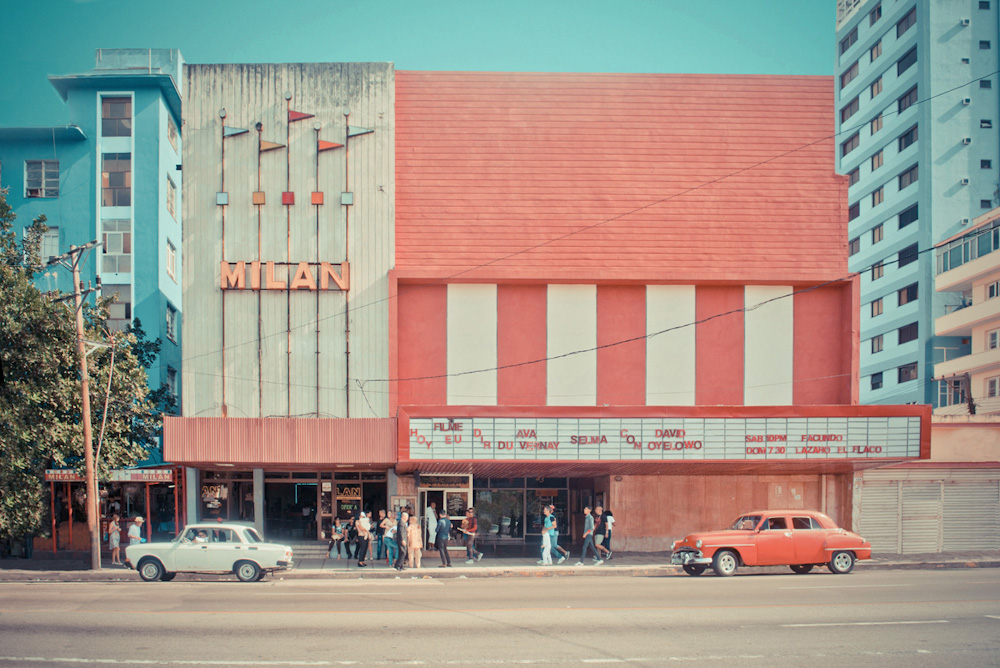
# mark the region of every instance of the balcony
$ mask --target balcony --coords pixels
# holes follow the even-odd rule
[[[934,364],[934,377],[938,378],[951,376],[966,373],[979,373],[995,369],[1000,369],[1000,348],[998,348],[956,358],[948,361]]]
[[[971,336],[973,328],[984,324],[992,320],[997,320],[1000,324],[1000,299],[990,299],[957,310],[935,319],[935,336]]]

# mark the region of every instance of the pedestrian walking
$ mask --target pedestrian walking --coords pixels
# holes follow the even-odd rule
[[[442,563],[440,567],[451,567],[450,557],[447,546],[452,527],[450,517],[446,514],[442,512],[436,528],[436,544]]]
[[[142,516],[138,516],[133,519],[133,524],[129,527],[128,531],[129,545],[135,545],[146,541],[142,537],[142,524],[144,523],[144,519]]]
[[[613,532],[613,525],[615,521],[612,513],[609,508],[603,512],[601,520],[603,527],[603,539],[595,545],[602,559],[612,559],[611,541]]]
[[[478,522],[475,513],[475,509],[471,507],[467,509],[465,521],[464,519],[461,531],[465,534],[466,554],[467,558],[465,563],[470,564],[482,559],[483,553],[476,550],[476,540],[478,529]]]
[[[551,553],[553,558],[557,560],[557,565],[562,563],[569,557],[569,552],[559,545],[559,536],[560,534],[558,520],[554,504],[549,505],[552,522],[552,529],[550,533],[551,541]]]
[[[543,506],[543,521],[541,551],[541,558],[537,563],[541,565],[553,565],[552,559],[551,534],[552,520],[550,506]]]
[[[385,550],[387,565],[391,566],[397,557],[398,553],[398,545],[396,539],[397,523],[395,518],[386,516],[381,520],[380,525],[383,531],[383,543]]]
[[[409,522],[409,513],[405,510],[401,512],[399,521],[396,530],[396,540],[399,551],[397,558],[394,563],[394,566],[397,571],[403,571],[407,561],[408,555],[408,537],[407,533]]]
[[[589,550],[593,551],[595,561],[599,560],[599,554],[594,543],[594,531],[595,527],[594,518],[591,513],[591,508],[587,506],[583,509],[584,517],[583,548],[580,560],[574,565],[583,566]]]
[[[606,524],[602,505],[594,507],[594,520],[595,524],[594,537],[595,548],[597,551],[597,556],[595,559],[595,565],[599,565],[603,563],[600,550],[605,537]]]
[[[407,541],[408,563],[410,568],[421,568],[421,558],[423,546],[422,534],[422,530],[417,517],[411,515],[407,529]]]
[[[366,567],[367,563],[365,561],[368,551],[370,536],[371,525],[368,516],[363,512],[359,512],[355,523],[357,534],[357,539],[356,554],[358,567]]]
[[[110,520],[108,533],[109,535],[109,546],[111,550],[112,565],[123,565],[120,559],[120,537],[121,531],[120,522],[120,518],[118,514],[114,514]]]

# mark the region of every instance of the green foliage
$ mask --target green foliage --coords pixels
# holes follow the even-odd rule
[[[22,243],[18,243],[14,215],[6,201],[6,191],[0,190],[0,417],[0,530],[0,538],[15,538],[27,532],[41,533],[47,509],[47,496],[43,477],[45,468],[71,466],[82,470],[84,462],[79,373],[73,300],[56,301],[55,296],[41,293],[31,280],[41,269],[38,244],[46,228],[43,216],[33,223]],[[88,356],[93,445],[96,450],[107,396],[107,420],[97,466],[101,478],[111,469],[132,465],[146,457],[148,447],[153,445],[161,427],[160,416],[149,396],[145,366],[151,362],[159,348],[146,341],[141,331],[116,334],[114,338],[114,372],[111,367],[112,348],[100,348]],[[85,340],[112,342],[107,327],[107,300],[84,306]],[[111,391],[107,394],[109,373],[111,377]]]

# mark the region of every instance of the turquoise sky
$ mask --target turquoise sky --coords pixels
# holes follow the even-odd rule
[[[189,63],[388,61],[405,70],[749,73],[832,75],[834,60],[835,0],[173,0],[5,0],[0,15],[4,28],[0,44],[0,125],[43,125],[67,122],[65,109],[45,77],[50,74],[72,74],[92,68],[95,48],[179,48]]]

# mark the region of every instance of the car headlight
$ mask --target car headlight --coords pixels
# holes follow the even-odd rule
[[[674,550],[676,546],[676,541],[672,541],[671,544],[671,550]]]
[[[695,544],[695,547],[699,549],[703,546],[702,540],[698,539]]]

